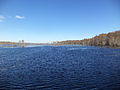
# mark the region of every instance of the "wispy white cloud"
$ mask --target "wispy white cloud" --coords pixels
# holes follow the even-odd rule
[[[6,19],[5,16],[0,15],[0,22],[2,22]]]
[[[6,18],[7,19],[12,19],[14,17],[12,16],[8,16],[0,15],[0,22],[4,22]],[[25,17],[24,16],[16,15],[15,18],[20,20],[21,19],[25,19]]]
[[[18,19],[25,19],[25,17],[23,16],[16,15],[15,18]]]

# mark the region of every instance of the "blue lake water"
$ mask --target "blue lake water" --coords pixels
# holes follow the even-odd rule
[[[0,90],[120,90],[120,49],[100,48],[96,47],[78,46],[39,46],[37,47],[14,48],[0,48]]]

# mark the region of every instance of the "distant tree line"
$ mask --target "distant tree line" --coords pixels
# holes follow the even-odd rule
[[[16,42],[12,42],[6,41],[0,41],[0,44],[16,44]]]
[[[98,46],[105,46],[116,47],[120,47],[120,31],[114,31],[116,32],[112,32],[105,34],[101,34],[92,38],[80,40],[73,40],[61,41],[55,42],[52,44],[57,45],[83,45]]]

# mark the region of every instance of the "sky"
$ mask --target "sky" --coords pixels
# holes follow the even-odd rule
[[[67,40],[80,40],[85,38],[89,38],[102,33],[107,33],[113,31],[120,30],[120,0],[0,0],[0,41],[12,41],[16,42],[20,40],[25,40],[25,42],[39,42],[37,43],[46,42],[58,41]]]

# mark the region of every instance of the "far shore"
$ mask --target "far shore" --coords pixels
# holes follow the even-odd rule
[[[31,43],[27,44],[29,43],[22,45],[17,44],[19,43],[13,43],[1,44],[0,42],[0,47],[1,47],[5,48],[3,47],[7,48],[11,48],[12,46],[12,48],[19,47],[26,47],[39,46],[47,46],[45,45],[50,46],[68,46],[66,45],[74,46],[78,46],[76,45],[83,46],[92,46],[96,47],[107,48],[120,49],[120,47],[118,47],[112,46],[114,47],[110,46],[101,46],[91,45],[87,45],[73,44],[43,44],[45,43],[37,44],[32,44],[34,43],[30,44]]]

